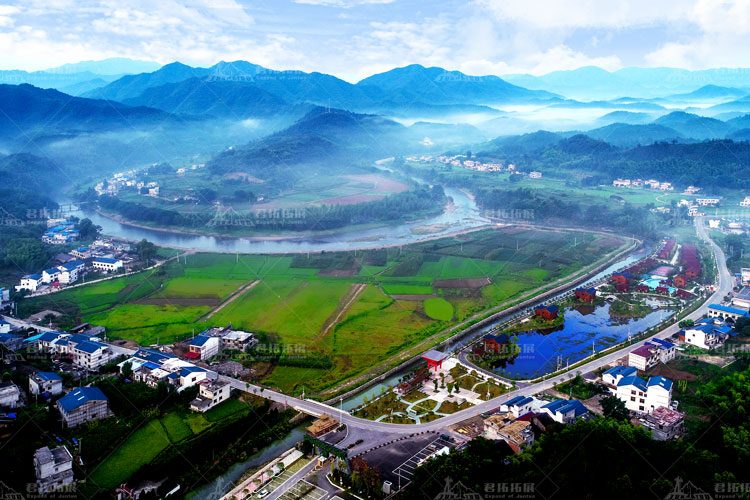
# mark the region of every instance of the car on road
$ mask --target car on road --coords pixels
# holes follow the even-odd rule
[[[268,489],[264,489],[258,493],[258,498],[263,498],[270,494],[270,492]]]

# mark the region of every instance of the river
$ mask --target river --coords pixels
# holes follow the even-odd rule
[[[446,195],[452,199],[453,203],[439,215],[416,222],[400,223],[390,226],[350,231],[332,232],[328,234],[295,236],[287,238],[267,239],[248,237],[223,237],[173,232],[127,225],[84,208],[73,214],[91,219],[94,224],[101,226],[103,235],[137,241],[146,238],[157,245],[214,252],[264,253],[268,254],[348,250],[401,245],[439,236],[446,236],[490,224],[489,220],[482,216],[475,202],[465,192],[452,188],[445,188]],[[424,235],[414,229],[431,225],[446,226],[441,230]]]

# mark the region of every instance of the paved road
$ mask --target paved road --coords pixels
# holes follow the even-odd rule
[[[275,500],[278,498],[304,478],[314,469],[318,462],[318,457],[314,457],[310,462],[292,476],[276,489],[266,496],[266,500]]]
[[[286,404],[314,415],[325,413],[332,415],[353,429],[377,430],[397,434],[410,434],[426,431],[438,431],[466,419],[497,408],[503,401],[519,395],[528,396],[550,389],[566,380],[564,373],[551,379],[522,387],[501,397],[490,400],[432,422],[417,424],[393,424],[385,422],[375,422],[352,416],[346,411],[312,400],[302,400],[267,390],[261,393],[259,388],[252,385],[246,386],[245,382],[223,376],[221,378],[230,382],[234,388],[254,393],[282,404]],[[733,289],[733,279],[727,267],[724,251],[707,236],[702,217],[695,217],[695,223],[697,235],[712,247],[719,272],[717,289],[706,302],[686,318],[697,320],[704,316],[707,312],[709,304],[719,302]],[[664,338],[681,330],[676,323],[650,337],[642,340],[625,349],[619,350],[580,366],[575,370],[587,373],[613,363],[627,353],[642,346],[648,341],[656,337]]]

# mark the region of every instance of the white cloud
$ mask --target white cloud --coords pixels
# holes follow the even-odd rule
[[[294,3],[301,4],[324,6],[330,7],[351,8],[359,5],[376,4],[389,4],[394,2],[396,0],[294,0]]]
[[[746,49],[750,44],[750,0],[732,0],[721,2],[706,0],[698,0],[692,8],[685,11],[687,20],[696,26],[693,37],[686,41],[670,41],[644,56],[646,63],[656,66],[673,66],[691,69],[699,69],[724,66],[729,67],[750,66],[750,53]]]

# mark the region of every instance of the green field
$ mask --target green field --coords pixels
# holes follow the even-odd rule
[[[79,320],[105,326],[109,338],[131,339],[142,345],[180,341],[210,326],[228,326],[259,333],[262,345],[278,345],[294,352],[291,362],[245,361],[249,368],[257,368],[263,383],[297,394],[305,387],[309,393],[323,393],[342,383],[383,368],[410,349],[436,344],[447,326],[502,304],[517,300],[528,292],[550,285],[622,246],[623,240],[614,236],[505,227],[392,248],[366,251],[287,255],[190,254],[151,271],[20,302],[19,312],[24,316],[46,308],[63,312],[60,327],[69,327]],[[258,284],[237,296],[232,296],[242,287],[257,280]],[[200,422],[187,422],[194,432]],[[217,309],[231,295],[232,301]]]
[[[169,446],[170,440],[163,426],[157,421],[149,421],[133,433],[122,446],[118,447],[108,458],[91,471],[90,480],[97,485],[106,489],[113,489],[130,476],[142,466],[152,461],[158,454]]]
[[[431,298],[424,301],[424,306],[425,314],[429,317],[441,321],[450,321],[453,317],[454,312],[452,304],[446,300],[441,298]]]

